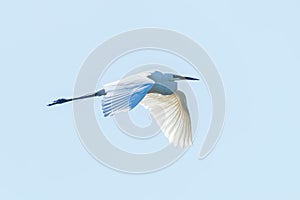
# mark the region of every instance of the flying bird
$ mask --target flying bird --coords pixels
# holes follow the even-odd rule
[[[199,79],[190,77],[182,76],[170,73],[166,73],[156,70],[154,71],[148,71],[128,76],[118,81],[107,84],[105,84],[103,88],[97,92],[74,98],[67,99],[63,98],[54,101],[47,106],[51,106],[77,100],[94,97],[103,96],[102,103],[102,108],[104,117],[111,116],[121,112],[130,111],[140,103],[143,106],[150,111],[150,113],[155,120],[166,137],[168,138],[169,142],[175,146],[179,146],[182,148],[192,145],[192,134],[191,121],[187,105],[186,98],[183,92],[177,89],[177,81],[184,80],[199,80]]]

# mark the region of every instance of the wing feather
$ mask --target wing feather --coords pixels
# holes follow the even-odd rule
[[[131,76],[129,76],[119,81],[104,85],[104,89],[106,94],[102,100],[102,108],[104,116],[111,116],[117,113],[122,112],[128,111],[134,108],[145,96],[152,87],[154,85],[154,81],[148,78],[147,78],[146,74],[142,73],[143,74],[138,74]]]
[[[165,136],[168,138],[169,142],[175,146],[186,147],[192,144],[192,135],[191,122],[189,112],[186,103],[186,98],[183,92],[177,90],[173,94],[169,95],[165,95],[154,93],[147,94],[145,98],[141,101],[141,105],[142,105],[149,110],[152,116],[160,127]]]

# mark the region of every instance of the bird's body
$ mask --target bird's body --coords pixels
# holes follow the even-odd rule
[[[177,80],[199,80],[195,78],[185,77],[169,73],[165,73],[155,70],[157,71],[151,71],[143,72],[123,78],[121,80],[104,85],[103,89],[91,94],[71,99],[59,99],[48,105],[50,106],[74,100],[75,100],[98,96],[103,96],[102,103],[102,108],[104,116],[112,116],[118,113],[129,111],[138,105],[139,103],[149,110],[152,116],[156,121],[166,136],[170,140],[168,141],[176,146],[186,147],[190,145],[192,141],[192,137],[191,122],[185,96],[183,92],[177,90]]]

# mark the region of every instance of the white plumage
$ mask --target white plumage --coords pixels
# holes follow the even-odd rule
[[[174,74],[157,71],[148,71],[126,77],[118,81],[107,84],[100,90],[95,93],[90,94],[75,98],[67,99],[59,99],[48,105],[49,106],[75,100],[98,96],[104,96],[102,102],[102,108],[104,116],[112,116],[118,113],[129,111],[138,105],[139,103],[148,109],[166,137],[168,138],[169,142],[175,146],[179,146],[183,148],[192,144],[192,130],[190,117],[185,95],[182,91],[177,90],[177,80],[200,80],[195,78],[181,76]]]
[[[127,77],[119,81],[104,85],[104,90],[106,94],[102,101],[102,107],[104,116],[111,116],[120,112],[128,111],[134,108],[144,97],[153,86],[155,82],[147,77],[145,73],[139,74]]]
[[[168,138],[169,142],[175,146],[179,145],[181,148],[188,146],[192,144],[192,135],[191,122],[189,112],[187,107],[184,93],[178,90],[173,93],[174,94],[168,95],[163,95],[155,93],[147,94],[146,97],[142,100],[141,105],[148,109],[166,137]]]

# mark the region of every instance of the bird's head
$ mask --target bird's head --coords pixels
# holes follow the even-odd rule
[[[148,77],[155,81],[159,81],[161,82],[168,81],[172,82],[182,80],[198,80],[200,79],[196,78],[184,76],[179,75],[171,73],[166,73],[156,70],[157,71],[150,72],[150,76],[149,74]]]

